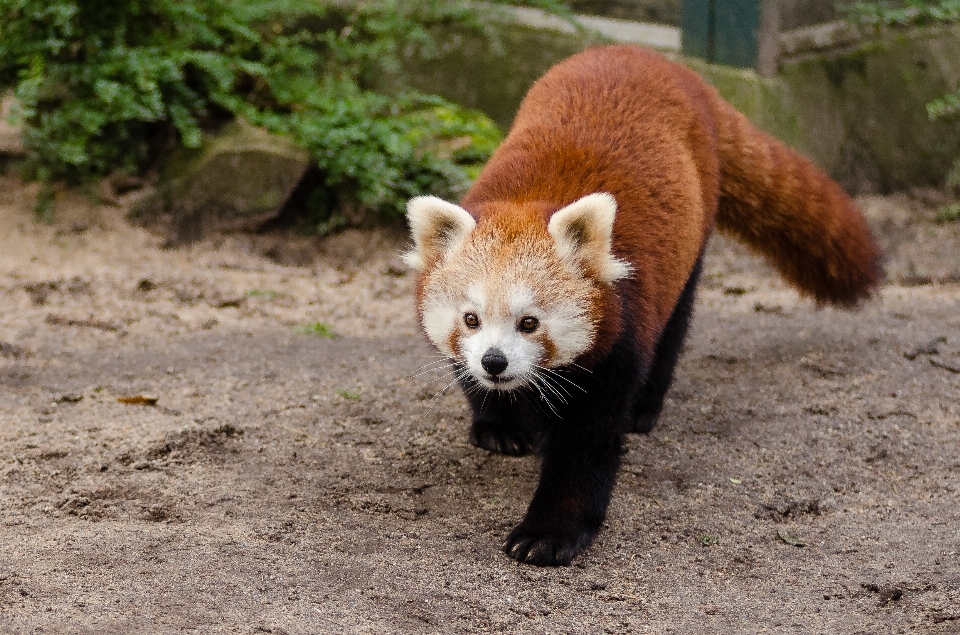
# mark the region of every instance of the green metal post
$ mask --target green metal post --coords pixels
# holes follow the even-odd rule
[[[756,67],[758,57],[758,36],[760,24],[760,0],[716,0],[715,12],[713,61],[720,64],[741,67]]]
[[[684,54],[701,58],[713,63],[742,67],[756,68],[760,65],[758,61],[761,37],[761,15],[763,0],[684,0],[682,14],[682,50]],[[777,0],[766,0],[773,3]]]
[[[713,52],[714,20],[713,13],[715,0],[684,0],[682,5],[681,26],[681,48],[684,55],[700,58],[712,62]]]

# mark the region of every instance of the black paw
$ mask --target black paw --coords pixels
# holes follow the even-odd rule
[[[475,424],[471,429],[469,440],[472,444],[478,447],[490,451],[510,455],[526,455],[533,449],[523,438],[520,434],[504,431],[504,430],[480,427]]]
[[[537,566],[568,566],[573,558],[590,542],[592,535],[588,532],[583,532],[570,536],[559,536],[546,532],[528,529],[521,524],[510,533],[502,547],[503,551],[509,556],[520,562]]]
[[[627,431],[640,434],[648,434],[653,429],[659,418],[660,414],[659,411],[655,413],[642,413],[637,415],[632,427]]]

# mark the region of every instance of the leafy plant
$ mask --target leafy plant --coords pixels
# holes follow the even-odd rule
[[[461,192],[499,140],[499,131],[489,119],[433,96],[401,88],[400,94],[386,95],[375,90],[380,76],[399,73],[401,54],[411,50],[429,58],[440,50],[435,33],[455,27],[494,36],[501,15],[495,7],[462,0],[375,0],[353,4],[319,0],[0,0],[0,86],[13,86],[25,135],[29,174],[42,181],[84,182],[114,171],[141,173],[176,144],[198,147],[203,133],[239,116],[275,132],[287,134],[310,150],[320,170],[311,208],[332,227],[338,223],[337,209],[347,205],[396,215],[409,195],[429,192],[446,195]],[[566,11],[557,0],[534,0],[528,3],[556,12]]]

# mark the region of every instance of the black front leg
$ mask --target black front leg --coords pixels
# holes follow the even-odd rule
[[[588,419],[586,413],[565,419],[548,432],[543,445],[543,459],[540,482],[524,519],[509,535],[503,546],[504,552],[518,561],[541,566],[568,566],[573,557],[593,540],[603,523],[619,467],[622,435],[619,419],[624,415],[622,409],[611,409]]]
[[[493,391],[477,386],[464,385],[463,389],[473,412],[473,416],[469,439],[472,444],[488,451],[512,455],[523,455],[532,451],[536,443],[536,436],[522,403],[514,396],[498,391]]]
[[[632,425],[631,406],[645,378],[648,358],[634,343],[630,332],[625,332],[609,354],[598,364],[586,372],[570,373],[568,378],[582,390],[573,390],[562,403],[554,403],[554,417],[545,422],[545,435],[541,447],[542,461],[540,482],[523,521],[509,534],[503,546],[504,552],[518,561],[541,566],[565,566],[594,539],[604,521],[619,467],[623,437]]]

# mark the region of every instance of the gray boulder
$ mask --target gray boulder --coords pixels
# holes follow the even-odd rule
[[[180,244],[197,240],[215,233],[252,230],[278,215],[310,164],[309,154],[290,140],[238,120],[217,133],[206,138],[198,150],[177,152],[166,162],[155,190],[135,203],[130,212],[131,220],[167,235],[169,244]]]

